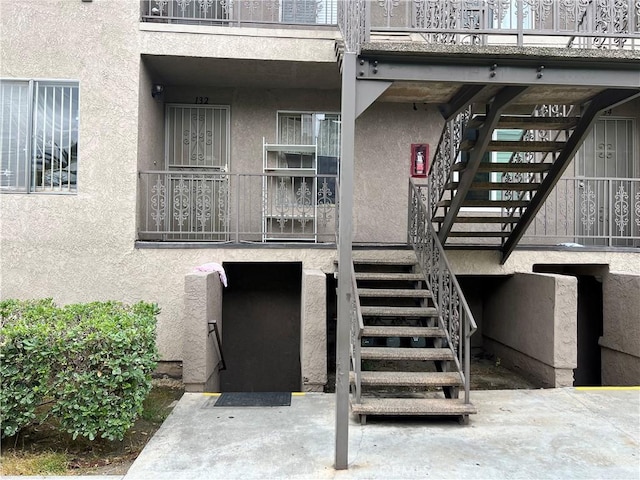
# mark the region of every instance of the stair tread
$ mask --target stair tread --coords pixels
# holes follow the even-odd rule
[[[352,403],[352,412],[356,414],[374,415],[464,415],[477,413],[477,410],[473,404],[465,404],[463,400],[459,399],[434,399],[412,398],[373,398],[361,397],[361,403]]]
[[[553,152],[562,150],[564,147],[566,142],[558,141],[529,141],[525,140],[521,141],[496,141],[490,141],[486,150],[494,152]],[[471,140],[465,140],[460,145],[460,151],[468,151],[474,149],[476,141]]]
[[[377,337],[444,337],[445,333],[440,327],[424,327],[402,326],[365,326],[363,332],[362,336]]]
[[[525,207],[529,205],[529,201],[523,200],[464,200],[462,206],[477,207]],[[451,205],[451,200],[443,200],[438,203],[438,207],[447,207]]]
[[[559,117],[513,116],[503,115],[499,120],[497,128],[519,129],[528,130],[562,130],[575,128],[580,117]],[[470,121],[468,128],[476,128],[482,125],[486,120],[486,116],[482,115],[478,115]]]
[[[479,165],[477,172],[509,172],[513,173],[524,172],[528,172],[539,173],[548,171],[552,165],[551,163],[510,163],[488,162],[484,162]],[[451,167],[455,171],[460,171],[466,169],[466,162],[457,162]]]
[[[415,281],[424,280],[424,276],[419,273],[401,273],[379,272],[356,272],[355,274],[356,280],[394,280],[411,281]]]
[[[475,182],[470,185],[470,190],[493,190],[528,191],[537,190],[541,183],[533,182],[525,182],[521,183],[511,182]],[[459,184],[456,182],[451,182],[444,187],[447,189],[457,189]]]
[[[361,306],[361,312],[363,316],[433,316],[437,315],[437,309],[433,307],[403,307],[381,306]]]
[[[358,295],[361,297],[392,297],[415,298],[427,298],[431,297],[431,293],[429,290],[421,289],[394,289],[358,288]]]
[[[463,385],[461,375],[457,372],[398,372],[376,371],[361,371],[361,384],[366,385],[394,386],[459,386]]]
[[[380,347],[361,347],[361,358],[372,360],[454,360],[453,352],[447,348],[402,348]]]
[[[507,237],[512,233],[509,231],[452,231],[449,233],[449,237],[470,238],[478,237],[487,238],[495,238]]]
[[[387,265],[410,266],[418,264],[415,259],[405,259],[383,258],[353,258],[353,263],[357,265],[367,264],[380,265]]]
[[[456,223],[497,223],[501,224],[512,223],[518,223],[519,219],[518,217],[507,217],[473,216],[458,216],[456,219]],[[438,216],[433,218],[433,222],[440,223],[444,221],[444,216]]]

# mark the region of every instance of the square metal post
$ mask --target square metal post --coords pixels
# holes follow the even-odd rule
[[[341,116],[342,125],[341,148],[339,222],[338,262],[338,286],[336,360],[336,431],[334,467],[338,470],[348,468],[349,389],[349,376],[350,334],[352,289],[351,284],[352,252],[352,228],[354,177],[354,145],[356,110],[356,53],[345,53],[343,57]]]

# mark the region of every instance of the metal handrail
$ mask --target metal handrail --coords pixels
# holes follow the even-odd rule
[[[364,327],[364,323],[362,315],[360,302],[359,298],[354,266],[352,262],[351,269],[352,307],[351,324],[351,340],[352,362],[352,366],[354,374],[355,403],[360,403],[361,393],[361,344]]]
[[[210,336],[212,332],[215,332],[216,344],[218,350],[219,358],[220,359],[217,366],[219,371],[226,370],[226,364],[223,353],[222,348],[221,335],[220,335],[216,320],[208,322],[210,329],[207,336]],[[210,327],[213,326],[213,329]]]
[[[408,240],[415,252],[427,285],[432,295],[434,302],[438,309],[438,319],[439,325],[445,332],[448,343],[456,355],[456,363],[462,375],[465,389],[465,403],[469,403],[470,377],[470,337],[477,329],[477,325],[459,284],[448,261],[445,251],[431,222],[430,210],[425,203],[426,197],[421,190],[424,186],[417,186],[412,178],[409,182],[409,203]]]

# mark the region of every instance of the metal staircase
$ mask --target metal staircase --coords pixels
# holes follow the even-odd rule
[[[460,389],[465,389],[465,371],[459,339],[461,326],[456,319],[440,315],[438,303],[428,286],[429,282],[416,258],[403,261],[391,259],[361,259],[354,259],[354,321],[352,325],[352,364],[351,381],[353,389],[352,412],[360,417],[361,423],[370,415],[455,416],[465,423],[476,410],[467,398],[459,398]]]
[[[538,105],[528,114],[523,114],[523,105],[517,100],[526,92],[527,86],[505,86],[485,104],[478,104],[471,101],[465,105],[458,104],[458,110],[446,123],[429,177],[431,218],[436,226],[441,242],[446,245],[492,246],[501,249],[504,263],[509,256],[590,131],[590,127],[600,114],[614,105],[638,95],[637,91],[604,89],[576,104]],[[518,135],[516,139],[502,140],[499,135],[504,132]]]

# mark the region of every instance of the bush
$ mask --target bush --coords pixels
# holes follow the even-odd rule
[[[100,302],[56,307],[50,299],[33,301],[6,300],[0,303],[0,378],[2,385],[0,392],[0,422],[2,426],[2,436],[12,436],[28,425],[40,422],[49,416],[54,416],[61,428],[75,437],[121,439],[141,412],[143,402],[151,387],[151,373],[156,365],[155,324],[159,311],[156,305],[141,303],[130,306],[115,302]]]

